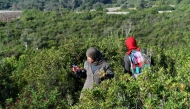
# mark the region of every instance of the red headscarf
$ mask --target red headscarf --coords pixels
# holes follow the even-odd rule
[[[135,41],[134,37],[130,36],[131,37],[126,38],[125,42],[126,46],[128,49],[127,54],[129,55],[130,54],[132,50],[136,50],[140,51],[140,49],[137,45],[136,40]]]

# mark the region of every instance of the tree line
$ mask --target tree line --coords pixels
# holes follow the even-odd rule
[[[1,0],[0,3],[0,10],[17,10],[32,9],[36,9],[46,11],[58,10],[62,8],[65,8],[71,10],[78,10],[76,11],[95,9],[102,9],[108,7],[121,7],[124,9],[131,8],[135,8],[140,9],[152,7],[155,5],[160,5],[158,6],[165,5],[174,5],[185,4],[189,4],[189,1],[187,0]]]

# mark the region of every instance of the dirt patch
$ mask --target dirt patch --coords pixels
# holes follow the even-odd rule
[[[3,21],[7,21],[7,22],[12,20],[16,18],[20,18],[20,17],[22,13],[21,11],[0,11],[0,22]]]

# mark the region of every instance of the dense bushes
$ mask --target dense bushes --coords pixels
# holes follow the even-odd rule
[[[139,107],[146,108],[189,108],[190,75],[190,58],[190,53],[188,52],[189,44],[189,20],[188,13],[177,10],[176,13],[164,14],[157,14],[153,8],[152,10],[143,10],[140,12],[133,12],[128,15],[107,15],[103,12],[92,12],[76,13],[65,11],[61,14],[58,12],[42,12],[34,10],[29,10],[24,12],[20,19],[11,22],[3,23],[0,27],[1,43],[2,47],[1,52],[0,77],[0,104],[2,108],[17,108],[21,109],[28,108],[40,108],[44,109],[51,108],[77,108],[90,108],[135,108]],[[105,58],[110,64],[111,68],[115,74],[114,79],[104,81],[101,86],[95,86],[93,90],[86,90],[84,99],[78,100],[84,80],[74,76],[71,70],[71,63],[75,63],[82,67],[86,59],[85,52],[91,46],[98,48],[103,54]],[[153,50],[153,57],[155,65],[151,69],[151,71],[147,69],[145,73],[136,80],[128,75],[123,73],[123,57],[126,51],[125,42],[125,28],[124,23],[127,24],[129,20],[132,22],[132,32],[128,35],[133,35],[137,40],[140,47]],[[25,40],[21,40],[23,35],[31,41]],[[182,22],[181,15],[185,15]],[[39,46],[34,45],[39,41]],[[27,43],[28,49],[25,48]]]
[[[58,49],[53,49],[38,51],[31,54],[24,54],[20,56],[18,60],[14,57],[5,59],[2,63],[1,71],[1,81],[5,81],[1,85],[1,97],[4,97],[4,101],[1,98],[1,102],[6,102],[2,106],[17,108],[86,108],[90,107],[95,108],[134,108],[138,107],[151,108],[159,107],[168,108],[174,108],[189,107],[189,81],[189,70],[187,69],[189,61],[187,60],[180,60],[186,57],[189,58],[190,54],[182,50],[178,54],[174,53],[176,48],[168,50],[166,49],[153,48],[154,54],[153,58],[156,64],[152,68],[152,72],[148,71],[136,80],[128,75],[123,73],[122,62],[122,58],[124,54],[123,40],[119,38],[109,39],[103,40],[98,43],[94,44],[98,39],[94,38],[81,42],[81,39],[73,38],[74,39],[66,41],[69,43],[63,45]],[[97,86],[92,90],[86,90],[84,98],[78,101],[79,94],[83,84],[83,79],[76,78],[71,71],[70,64],[71,62],[75,62],[82,67],[85,58],[85,50],[90,46],[95,46],[101,50],[106,58],[110,62],[112,70],[115,72],[115,79],[104,81],[101,86]],[[107,46],[111,41],[113,45]],[[144,45],[139,42],[141,47]],[[7,68],[7,70],[2,70],[3,68]],[[8,92],[12,92],[12,94],[8,94]]]

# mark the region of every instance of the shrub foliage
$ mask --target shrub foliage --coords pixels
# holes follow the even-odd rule
[[[100,11],[85,11],[81,13],[77,13],[65,10],[59,11],[44,12],[35,10],[27,10],[23,12],[21,17],[12,21],[0,23],[1,50],[0,55],[1,59],[0,70],[0,104],[1,108],[17,108],[21,109],[30,108],[38,108],[42,109],[53,108],[63,109],[71,108],[75,109],[82,108],[86,109],[90,107],[91,109],[100,108],[120,109],[127,108],[131,109],[142,108],[170,108],[174,109],[181,108],[190,108],[190,54],[189,49],[190,25],[189,14],[190,9],[185,6],[175,10],[171,13],[165,13],[159,14],[155,8],[132,12],[127,15],[108,15],[104,12]],[[71,63],[75,63],[82,67],[86,57],[85,51],[91,46],[94,46],[100,50],[105,58],[110,64],[111,68],[115,74],[114,79],[104,81],[100,86],[94,85],[93,90],[84,90],[85,97],[79,100],[79,95],[85,80],[75,76],[71,70]],[[152,57],[154,61],[154,65],[151,69],[147,69],[137,80],[127,74],[123,74],[123,57],[126,51],[125,40],[129,22],[132,22],[132,27],[129,35],[133,35],[137,40],[139,46],[153,51]]]

